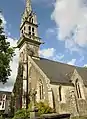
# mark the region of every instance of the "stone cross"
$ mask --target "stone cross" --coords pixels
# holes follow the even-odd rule
[[[36,96],[37,91],[36,93],[35,89],[31,89],[30,94],[29,92],[30,100],[30,101],[32,104],[30,115],[30,119],[36,119],[36,114],[37,116],[36,112],[35,108],[36,110],[35,106]]]
[[[34,103],[32,104],[35,105],[36,97],[36,93],[38,92],[34,89],[31,89],[29,93],[30,98],[30,102]]]

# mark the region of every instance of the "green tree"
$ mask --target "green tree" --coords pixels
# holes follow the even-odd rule
[[[2,21],[0,18],[0,82],[5,83],[7,82],[8,78],[8,76],[10,76],[11,69],[10,68],[10,60],[11,62],[13,55],[14,57],[14,52],[13,48],[10,47],[10,43],[8,41],[7,43],[7,38],[4,32],[4,29],[2,25]]]

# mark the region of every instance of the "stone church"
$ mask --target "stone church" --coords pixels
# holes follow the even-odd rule
[[[38,25],[36,13],[34,13],[31,6],[31,2],[30,0],[26,0],[26,5],[25,10],[22,16],[20,28],[20,38],[18,42],[17,46],[19,49],[20,53],[19,60],[19,64],[17,78],[14,85],[13,92],[12,91],[15,100],[14,102],[16,109],[19,108],[25,108],[26,106],[26,102],[28,98],[28,93],[29,95],[30,90],[34,89],[37,93],[36,94],[36,100],[37,102],[41,101],[49,104],[49,106],[55,109],[59,114],[68,113],[72,114],[73,116],[82,115],[87,115],[87,70],[86,68],[82,68],[54,61],[39,57],[39,49],[41,44],[43,44],[42,40],[41,39],[38,35]]]

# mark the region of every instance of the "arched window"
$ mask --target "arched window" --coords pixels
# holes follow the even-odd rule
[[[77,78],[75,84],[77,95],[78,98],[82,98],[80,87],[78,80]]]
[[[31,32],[29,32],[29,35],[31,35]]]
[[[32,28],[32,32],[34,32],[34,28]]]
[[[59,86],[59,101],[62,101],[61,89],[63,87]]]
[[[41,80],[39,80],[39,92],[40,100],[43,99],[43,84]]]

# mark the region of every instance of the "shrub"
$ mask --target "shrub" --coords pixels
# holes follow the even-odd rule
[[[13,118],[14,119],[24,119],[29,118],[27,117],[31,114],[27,112],[29,111],[25,109],[20,109],[22,110],[18,110],[15,114]]]
[[[1,117],[0,115],[0,119],[3,119],[2,115]]]
[[[49,105],[42,102],[37,103],[35,105],[37,109],[38,107],[38,116],[43,115],[41,114],[53,113],[55,111],[50,107],[49,106]],[[18,110],[15,114],[16,115],[12,118],[14,119],[26,119],[30,116],[31,106],[32,108],[32,104],[31,102],[28,106],[28,109],[27,110],[25,109]]]
[[[49,106],[49,105],[42,102],[38,102],[40,103],[36,103],[36,107],[38,108],[38,114],[40,115],[49,113],[53,113],[54,111],[55,110],[50,107]]]

